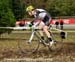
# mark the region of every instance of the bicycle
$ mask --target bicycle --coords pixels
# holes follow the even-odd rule
[[[32,33],[27,43],[27,41],[20,41],[18,42],[18,46],[21,52],[26,53],[33,53],[37,51],[38,51],[39,48],[41,44],[45,47],[49,47],[47,48],[51,51],[60,51],[62,49],[63,43],[63,39],[62,41],[63,37],[62,39],[60,35],[59,36],[61,38],[59,40],[56,38],[57,40],[55,40],[55,39],[56,35],[57,36],[59,35],[58,34],[55,34],[55,35],[52,33],[50,28],[52,27],[49,27],[49,31],[51,34],[53,41],[54,39],[55,41],[51,47],[49,42],[49,45],[47,45],[46,40],[47,42],[47,38],[45,36],[46,39],[45,40],[41,39],[41,38],[38,31],[42,29],[39,29],[35,28],[37,29],[31,28],[32,32]],[[34,39],[32,42],[33,37]],[[34,38],[34,36],[35,36],[35,37]],[[29,43],[28,44],[28,42],[29,42]]]

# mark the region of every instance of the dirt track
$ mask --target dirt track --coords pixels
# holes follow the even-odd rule
[[[46,49],[40,50],[36,53],[30,54],[25,54],[20,52],[19,49],[15,50],[15,48],[9,49],[11,48],[7,48],[1,49],[0,47],[1,52],[0,50],[0,60],[3,60],[5,58],[48,58],[52,59],[52,62],[61,62],[59,61],[64,62],[75,62],[75,43],[64,43],[63,48],[61,51],[57,52],[51,52]],[[8,62],[9,62],[9,61],[8,60]],[[49,60],[49,62],[50,62],[50,61]]]
[[[11,58],[12,60],[12,58],[16,59],[21,58],[33,58],[31,59],[41,58],[45,59],[49,58],[51,60],[49,61],[36,61],[39,62],[75,62],[75,41],[74,43],[75,39],[75,33],[71,34],[73,33],[69,34],[71,33],[68,33],[68,39],[67,39],[63,42],[67,42],[68,43],[64,43],[62,50],[58,52],[52,52],[45,48],[46,49],[41,49],[37,52],[32,54],[27,54],[21,53],[17,46],[17,42],[19,42],[14,40],[14,42],[12,39],[6,40],[8,39],[2,40],[0,42],[0,62],[4,62],[2,61],[6,58]],[[7,37],[11,37],[13,38],[18,36],[18,39],[20,36],[20,38],[25,36],[22,34],[17,34],[13,36],[11,35]],[[27,61],[3,61],[6,62],[29,62]],[[35,62],[33,61],[28,61],[31,62]],[[6,37],[8,36],[4,36]]]

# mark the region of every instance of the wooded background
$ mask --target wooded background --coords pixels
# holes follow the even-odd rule
[[[4,27],[9,26],[15,26],[16,19],[17,20],[21,20],[25,18],[29,18],[29,17],[26,11],[25,11],[27,6],[30,5],[32,5],[36,8],[42,8],[48,11],[49,13],[52,17],[61,16],[75,16],[75,0],[0,0],[0,26],[6,26]]]

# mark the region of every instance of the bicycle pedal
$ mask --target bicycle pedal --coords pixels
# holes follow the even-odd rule
[[[50,45],[48,40],[45,40],[44,44],[47,46],[49,46]]]
[[[56,41],[52,41],[54,40],[50,41],[50,46],[57,44],[56,43]]]
[[[45,43],[47,47],[48,46],[51,45],[49,43]]]

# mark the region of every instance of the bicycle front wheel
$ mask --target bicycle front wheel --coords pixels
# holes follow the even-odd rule
[[[39,47],[39,41],[38,40],[34,40],[30,43],[26,43],[28,42],[24,40],[23,41],[19,41],[18,44],[18,46],[21,52],[26,53],[32,53],[37,51]]]

